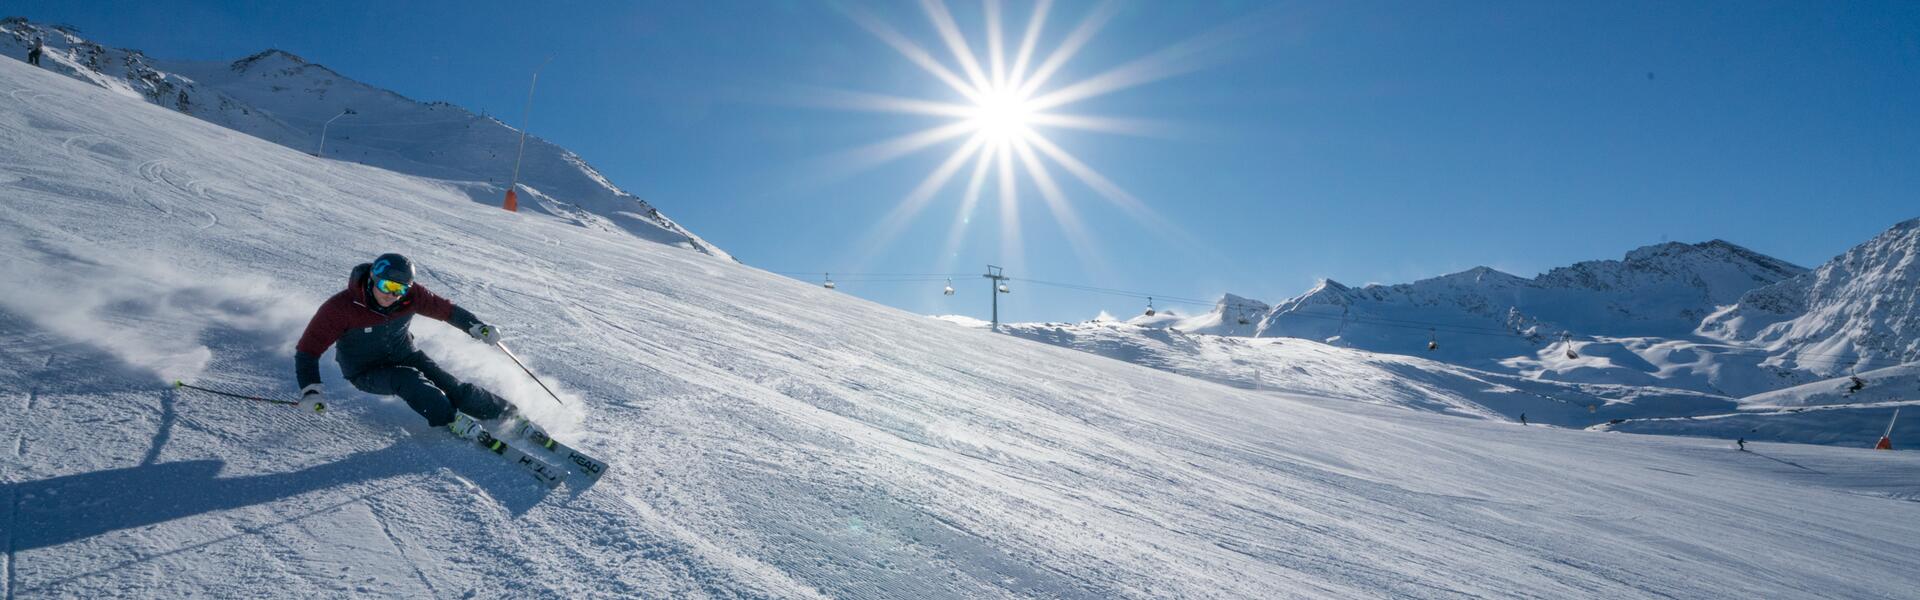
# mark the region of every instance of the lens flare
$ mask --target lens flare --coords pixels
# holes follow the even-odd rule
[[[1160,234],[1178,237],[1185,235],[1135,197],[1046,137],[1047,130],[1071,129],[1116,134],[1145,135],[1156,127],[1151,121],[1061,113],[1070,105],[1184,72],[1180,59],[1190,56],[1188,42],[1077,81],[1056,85],[1055,79],[1117,13],[1112,2],[1097,5],[1045,55],[1037,50],[1053,6],[1052,0],[1037,1],[1013,49],[1002,27],[1003,12],[999,0],[986,0],[982,8],[986,56],[979,56],[943,0],[920,0],[922,10],[950,56],[951,65],[886,22],[858,9],[848,8],[848,16],[910,62],[949,88],[955,98],[940,100],[854,92],[836,93],[840,107],[941,118],[944,123],[857,149],[846,157],[866,169],[937,146],[959,142],[956,148],[881,220],[869,237],[861,256],[876,256],[964,170],[971,172],[940,258],[951,262],[985,190],[994,190],[1001,215],[1001,252],[1021,252],[1019,178],[1030,181],[1082,263],[1097,265],[1099,253],[1072,204],[1072,194],[1052,177],[1053,167],[1079,181],[1078,191],[1089,192]],[[1002,256],[1003,263],[1019,265],[1021,256]]]

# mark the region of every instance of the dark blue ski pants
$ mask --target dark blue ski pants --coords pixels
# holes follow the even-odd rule
[[[372,367],[351,378],[351,384],[367,393],[399,396],[415,411],[425,417],[431,426],[443,426],[453,421],[455,411],[463,412],[475,418],[484,420],[498,417],[510,404],[490,391],[459,380],[443,370],[422,352],[416,351],[394,364]]]

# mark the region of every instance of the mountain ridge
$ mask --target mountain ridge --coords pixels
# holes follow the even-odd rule
[[[425,102],[356,80],[283,49],[270,48],[233,61],[187,61],[154,59],[138,50],[108,47],[80,36],[77,29],[38,24],[20,17],[0,18],[0,52],[24,52],[36,38],[46,41],[44,68],[295,149],[317,154],[323,146],[327,157],[367,164],[403,173],[443,179],[462,188],[475,202],[499,205],[504,196],[521,136],[518,130],[500,120],[441,101]],[[734,257],[669,218],[650,203],[618,187],[575,153],[534,135],[528,135],[519,178],[522,208],[587,228],[625,232],[641,239],[682,247],[729,260]]]

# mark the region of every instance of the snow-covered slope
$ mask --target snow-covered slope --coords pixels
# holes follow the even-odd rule
[[[0,272],[12,283],[0,295],[0,502],[7,597],[914,597],[918,598],[1901,597],[1920,584],[1920,454],[1788,445],[1734,453],[1721,442],[1519,426],[1226,386],[903,313],[723,260],[476,204],[459,184],[314,157],[10,60],[0,60]],[[267,405],[169,391],[166,377],[256,393],[290,393],[290,345],[304,320],[351,266],[385,250],[412,254],[434,288],[505,328],[510,344],[577,409],[558,410],[503,357],[432,321],[417,325],[421,343],[456,374],[495,388],[615,466],[597,485],[549,493],[493,458],[428,429],[398,402],[353,393],[325,369],[335,409],[318,418]]]
[[[1738,399],[1730,397],[1651,386],[1570,383],[1483,371],[1417,357],[1355,350],[1294,338],[1248,338],[1190,333],[1163,326],[1144,326],[1107,320],[1072,324],[1003,324],[1001,330],[1012,335],[1236,387],[1299,394],[1472,418],[1518,421],[1523,415],[1529,423],[1613,431],[1803,443],[1870,447],[1883,431],[1893,406],[1920,402],[1920,365],[1862,373],[1863,386],[1855,392],[1846,377]],[[1907,422],[1894,430],[1901,439],[1920,439],[1920,422]],[[955,322],[963,326],[985,328],[987,323]]]
[[[1151,326],[1099,320],[1075,324],[1002,324],[1003,333],[1240,388],[1299,394],[1475,418],[1516,421],[1524,414],[1530,422],[1582,428],[1615,419],[1702,415],[1728,412],[1738,407],[1732,398],[1689,391],[1649,387],[1566,383],[1481,371],[1417,357],[1361,351],[1293,338],[1247,338],[1198,333],[1156,322]],[[956,322],[963,326],[983,328],[988,324]]]
[[[1845,252],[1810,273],[1747,293],[1738,304],[1713,315],[1701,325],[1702,333],[1765,347],[1772,363],[1784,368],[1831,376],[1920,360],[1920,217],[1896,225],[1872,239]]]
[[[1782,442],[1827,444],[1856,447],[1872,447],[1886,431],[1895,410],[1901,408],[1903,416],[1891,429],[1896,449],[1911,450],[1920,445],[1920,363],[1860,372],[1857,383],[1854,376],[1844,376],[1746,397],[1738,400],[1739,410],[1716,414],[1658,417],[1646,415],[1595,425],[1593,430],[1672,435],[1684,435]]]
[[[0,53],[19,59],[37,38],[46,42],[45,68],[304,152],[319,152],[322,129],[326,128],[325,157],[453,182],[475,202],[500,205],[513,170],[520,132],[504,123],[444,102],[421,103],[359,82],[287,52],[272,49],[232,62],[187,62],[156,60],[138,51],[110,48],[82,37],[72,28],[37,24],[18,18],[0,19]],[[643,200],[618,188],[574,153],[530,134],[520,172],[523,210],[533,210],[585,227],[624,231],[640,238],[730,258],[726,253],[682,227]]]

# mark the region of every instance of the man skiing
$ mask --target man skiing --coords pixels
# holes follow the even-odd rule
[[[31,65],[39,65],[41,57],[44,51],[44,46],[42,41],[36,38],[33,46],[27,54],[28,63]]]
[[[482,322],[471,313],[416,283],[412,263],[402,255],[390,253],[353,268],[345,289],[322,303],[296,345],[295,372],[302,394],[301,408],[312,410],[325,410],[317,359],[337,342],[336,358],[344,378],[357,388],[371,394],[399,396],[434,427],[452,425],[460,413],[477,420],[497,419],[512,407],[489,390],[462,382],[446,372],[413,345],[409,325],[415,313],[452,324],[489,345],[500,341],[499,330]]]

